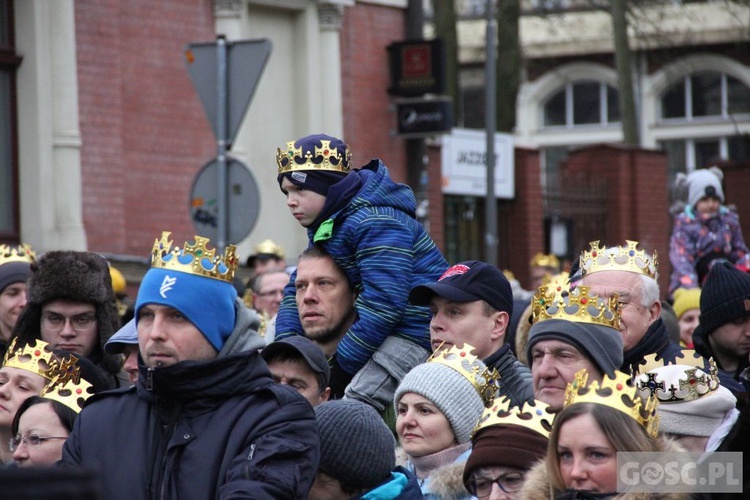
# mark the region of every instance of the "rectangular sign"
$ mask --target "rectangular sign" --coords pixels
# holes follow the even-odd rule
[[[486,166],[487,136],[485,132],[480,130],[453,129],[450,134],[444,135],[442,139],[442,149],[441,156],[443,193],[448,194],[482,196],[486,196],[486,181],[487,171]],[[495,194],[497,198],[513,199],[515,195],[514,172],[514,155],[513,140],[510,134],[496,133],[494,138],[495,142]]]
[[[406,97],[415,97],[428,93],[439,94],[445,92],[445,60],[442,40],[438,39],[422,40],[397,42],[388,46],[391,83],[388,92],[392,95]]]
[[[449,132],[452,126],[452,102],[450,98],[443,98],[439,99],[420,100],[397,102],[398,135],[402,137],[422,137]]]

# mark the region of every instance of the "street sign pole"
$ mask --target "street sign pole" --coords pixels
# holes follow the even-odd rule
[[[218,35],[216,42],[188,44],[185,49],[187,69],[213,128],[217,143],[215,161],[210,164],[210,178],[216,181],[216,187],[201,175],[208,167],[204,168],[195,179],[189,205],[194,225],[207,234],[215,229],[216,233],[212,238],[218,251],[223,253],[227,243],[236,243],[247,236],[254,225],[259,211],[259,204],[251,204],[253,209],[241,199],[250,196],[258,197],[259,193],[251,174],[245,165],[228,155],[271,52],[271,42],[265,39],[229,41],[222,35]],[[240,204],[249,210],[238,215],[232,213]],[[246,232],[238,232],[235,228],[239,222],[233,216],[239,217]]]
[[[223,255],[227,240],[227,199],[226,194],[227,181],[226,163],[227,141],[227,69],[227,49],[226,38],[222,35],[218,35],[216,44],[217,60],[217,87],[216,91],[217,99],[217,152],[218,174],[217,185],[218,191],[217,195],[218,211],[218,238],[216,242],[217,251]]]
[[[486,147],[487,187],[485,206],[485,220],[486,262],[497,267],[498,260],[497,255],[498,246],[497,235],[497,202],[495,194],[495,147],[496,119],[496,54],[495,50],[496,30],[493,0],[487,0],[486,54],[485,71],[486,123],[487,143]]]

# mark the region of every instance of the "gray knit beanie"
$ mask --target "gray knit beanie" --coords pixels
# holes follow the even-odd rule
[[[471,438],[471,432],[479,420],[484,409],[483,401],[479,393],[470,381],[463,375],[449,366],[434,362],[428,362],[416,366],[404,376],[394,395],[394,405],[396,409],[403,395],[407,393],[416,393],[432,402],[443,414],[447,418],[459,444],[469,442]],[[486,368],[484,364],[477,360],[476,363],[482,368]]]
[[[557,340],[572,345],[585,355],[604,373],[613,376],[615,371],[620,369],[624,359],[622,335],[619,331],[608,326],[580,322],[576,322],[560,319],[548,319],[534,324],[529,331],[529,339],[527,345],[527,358],[530,364],[533,364],[532,349],[535,344],[542,340]]]
[[[343,399],[323,403],[315,407],[315,412],[318,423],[321,449],[319,470],[338,480],[342,485],[353,487],[373,488],[386,480],[395,466],[395,451],[396,443],[392,433],[374,408],[356,400]]]

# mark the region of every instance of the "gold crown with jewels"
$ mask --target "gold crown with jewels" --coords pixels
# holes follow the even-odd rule
[[[489,407],[496,396],[498,388],[498,381],[500,377],[496,369],[487,367],[479,358],[471,352],[476,350],[473,346],[466,344],[461,348],[454,345],[449,350],[441,349],[442,343],[429,358],[427,362],[443,364],[459,373],[467,379],[477,391],[482,399],[485,407]]]
[[[207,249],[208,238],[196,235],[193,244],[186,242],[181,250],[178,246],[171,247],[173,242],[169,239],[171,232],[163,231],[160,239],[156,239],[152,250],[151,267],[176,271],[205,277],[232,283],[238,264],[238,259],[235,245],[227,245],[223,256],[218,256],[215,249]]]
[[[93,393],[93,385],[83,379],[79,379],[78,381],[70,380],[64,382],[54,381],[46,386],[39,395],[47,399],[58,401],[71,409],[77,413],[81,411],[85,402]]]
[[[472,437],[481,430],[485,428],[497,425],[515,425],[524,427],[536,432],[548,439],[551,430],[554,414],[549,411],[547,404],[538,400],[531,402],[524,402],[521,407],[513,405],[510,399],[505,396],[500,396],[494,400],[492,406],[485,409],[479,421],[472,432]]]
[[[720,385],[717,365],[712,357],[707,360],[693,350],[683,350],[680,356],[669,362],[662,358],[658,361],[655,353],[646,356],[641,364],[633,366],[634,378],[636,386],[644,397],[655,395],[659,401],[668,403],[689,401],[697,399],[717,389]],[[666,368],[671,372],[666,374],[665,367],[673,367],[674,369]]]
[[[18,347],[16,338],[14,338],[7,349],[2,366],[16,368],[37,374],[50,381],[58,379],[65,380],[77,378],[80,371],[77,365],[77,358],[71,355],[59,359],[53,352],[49,344],[43,340],[37,339],[33,343]]]
[[[21,262],[30,264],[34,262],[36,257],[35,253],[28,244],[22,244],[17,246],[13,246],[2,244],[0,247],[0,266],[13,262]]]
[[[630,385],[631,378],[623,372],[616,371],[613,378],[605,374],[601,383],[595,380],[588,384],[588,373],[585,368],[576,373],[573,381],[567,385],[565,395],[564,408],[576,403],[591,403],[605,405],[617,410],[631,417],[643,427],[650,436],[657,437],[659,417],[656,411],[659,403],[654,395],[644,398],[637,387]]]
[[[559,269],[560,264],[558,258],[553,254],[536,253],[530,261],[530,265],[533,267],[539,267],[552,268]]]
[[[331,140],[319,140],[320,146],[314,145],[312,149],[300,147],[295,147],[295,143],[300,141],[291,141],[287,142],[286,149],[277,148],[276,160],[278,167],[278,174],[300,170],[310,170],[329,171],[349,173],[351,166],[351,152],[348,145],[343,145],[344,150],[342,154],[337,147],[331,147]]]
[[[608,247],[604,246],[600,247],[598,240],[589,243],[591,250],[582,252],[580,258],[580,266],[583,276],[601,271],[624,271],[642,274],[656,280],[658,265],[658,256],[656,250],[650,256],[646,251],[636,249],[640,242],[627,240],[625,246]]]
[[[619,330],[621,316],[619,298],[619,294],[613,293],[611,297],[604,299],[589,293],[590,287],[580,285],[567,291],[563,284],[558,284],[553,287],[547,286],[541,286],[532,298],[532,323],[535,324],[542,321],[553,319],[559,319],[573,322],[599,324]]]

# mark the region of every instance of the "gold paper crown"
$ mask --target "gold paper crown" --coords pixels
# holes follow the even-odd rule
[[[223,256],[217,256],[215,249],[208,250],[205,245],[209,242],[208,238],[196,235],[193,244],[186,243],[182,249],[176,246],[172,248],[172,242],[169,238],[171,232],[163,231],[160,239],[156,239],[152,251],[151,267],[156,268],[161,268],[210,278],[232,283],[238,262],[235,245],[227,245]]]
[[[683,350],[680,356],[668,363],[663,357],[657,361],[655,353],[646,356],[640,365],[634,365],[633,372],[638,374],[634,377],[636,386],[644,397],[655,395],[660,402],[684,402],[697,399],[717,389],[720,385],[717,366],[713,358],[708,358],[708,372],[706,372],[706,360],[693,350]],[[666,380],[663,373],[658,370],[667,366],[673,366],[683,368],[683,373],[678,376],[676,380]]]
[[[536,432],[549,439],[554,414],[549,411],[547,404],[538,400],[531,402],[525,402],[519,407],[513,405],[510,399],[505,396],[500,396],[494,400],[491,407],[485,409],[479,421],[472,432],[472,437],[478,432],[485,428],[497,425],[515,425],[524,427]]]
[[[40,396],[48,399],[57,401],[70,408],[78,414],[83,407],[84,403],[93,393],[93,385],[83,379],[76,381],[70,380],[60,383],[53,382],[49,384],[41,391]]]
[[[639,244],[637,241],[626,240],[627,246],[608,247],[599,247],[599,240],[590,242],[591,251],[582,251],[580,258],[580,266],[583,276],[601,271],[614,270],[625,271],[642,274],[655,280],[658,267],[657,251],[653,251],[653,255],[649,255],[643,250],[636,249]]]
[[[0,266],[12,262],[22,262],[30,264],[34,262],[36,257],[35,253],[28,244],[23,244],[16,246],[11,246],[3,244],[0,247]]]
[[[613,293],[611,297],[604,299],[589,293],[590,288],[586,286],[578,286],[566,292],[563,285],[557,285],[553,290],[548,286],[541,286],[532,298],[532,324],[551,319],[559,319],[573,322],[598,324],[619,330],[621,316],[619,298],[619,294]]]
[[[530,267],[545,267],[559,269],[560,264],[558,258],[553,254],[536,253],[533,257],[530,262]]]
[[[278,167],[278,174],[292,171],[303,170],[316,170],[331,171],[349,173],[351,160],[351,153],[348,145],[344,145],[344,153],[340,154],[337,147],[331,147],[330,140],[320,140],[321,147],[314,146],[313,151],[308,150],[304,152],[302,147],[295,147],[295,141],[288,141],[286,150],[277,147],[277,152],[276,159]]]
[[[266,239],[261,242],[255,246],[255,255],[263,254],[267,254],[276,256],[280,258],[285,258],[285,253],[281,246],[276,243],[270,239]]]
[[[652,438],[657,435],[659,417],[656,412],[658,401],[654,395],[644,399],[637,388],[629,385],[630,377],[622,372],[616,370],[614,379],[605,374],[601,383],[594,381],[587,385],[588,373],[585,368],[575,374],[574,381],[567,385],[565,394],[564,407],[577,403],[591,403],[605,405],[624,413],[638,422]]]
[[[442,344],[430,357],[426,362],[438,363],[449,367],[464,376],[473,386],[477,391],[482,399],[485,407],[489,407],[496,395],[498,388],[499,375],[495,369],[486,367],[479,358],[470,352],[475,350],[473,346],[465,343],[462,349],[454,345],[448,350],[441,349]]]
[[[17,347],[17,338],[14,338],[8,347],[3,362],[3,366],[16,368],[37,374],[49,380],[60,378],[66,380],[76,377],[79,371],[77,367],[77,359],[71,356],[61,360],[55,355],[47,342],[38,339],[32,344]]]
[[[542,279],[540,286],[547,286],[548,289],[558,294],[565,292],[570,292],[571,286],[568,273],[560,273],[553,275],[547,272]]]

